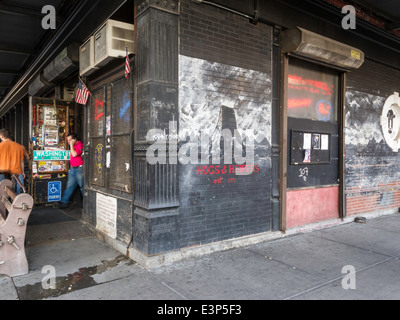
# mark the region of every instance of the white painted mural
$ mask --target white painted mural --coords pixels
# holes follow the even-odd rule
[[[183,139],[193,133],[198,134],[205,131],[213,140],[219,141],[221,128],[221,108],[224,106],[233,110],[235,115],[237,130],[242,135],[250,132],[258,143],[266,139],[270,143],[271,135],[271,81],[268,74],[256,71],[180,55],[179,68],[180,89],[179,102],[180,113],[179,124],[179,136]]]
[[[363,93],[358,91],[350,90],[346,92],[346,99],[347,103],[346,110],[346,122],[345,137],[346,145],[361,146],[367,146],[372,141],[379,143],[384,140],[380,124],[380,117],[386,98],[370,94]]]

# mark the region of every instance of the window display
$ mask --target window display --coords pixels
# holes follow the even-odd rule
[[[32,174],[52,173],[63,173],[68,171],[69,150],[68,152],[66,139],[68,134],[68,107],[62,106],[56,106],[42,105],[38,104],[33,108],[34,116],[32,140],[33,146],[33,153]]]

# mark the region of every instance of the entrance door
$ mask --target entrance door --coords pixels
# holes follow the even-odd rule
[[[338,120],[339,84],[339,72],[322,66],[293,58],[289,59],[287,86],[287,167],[286,212],[286,228],[293,227],[339,217],[339,124]]]

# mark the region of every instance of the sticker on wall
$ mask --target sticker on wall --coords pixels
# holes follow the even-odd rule
[[[383,107],[382,113],[381,117],[380,122],[385,140],[388,145],[394,152],[398,152],[400,145],[400,102],[399,93],[394,92],[394,94],[387,99]]]
[[[104,146],[102,144],[98,144],[95,149],[95,157],[97,169],[99,174],[103,173],[102,172],[103,156],[103,150]]]

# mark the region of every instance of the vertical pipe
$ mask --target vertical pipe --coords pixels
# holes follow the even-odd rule
[[[288,153],[287,146],[288,146],[287,141],[287,88],[289,60],[287,55],[283,53],[282,57],[281,82],[280,107],[280,126],[281,130],[280,135],[280,144],[281,148],[280,153],[280,216],[280,230],[285,233],[286,230],[286,198],[287,176],[287,157]]]
[[[339,132],[340,136],[339,139],[340,143],[339,148],[339,217],[343,220],[346,216],[346,210],[345,187],[345,156],[346,152],[345,147],[345,123],[346,115],[345,108],[346,100],[345,96],[346,92],[346,73],[342,72],[340,79],[340,85],[339,110]]]
[[[272,63],[272,125],[271,132],[272,130],[271,143],[271,163],[272,167],[271,178],[271,204],[272,212],[271,227],[272,231],[280,231],[280,205],[279,198],[280,194],[279,181],[280,155],[280,96],[279,98],[280,90],[281,54],[280,45],[280,38],[281,28],[276,26],[273,29]]]

